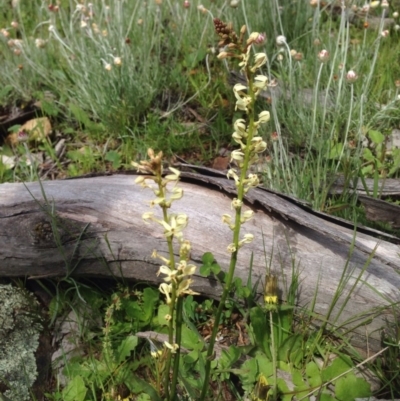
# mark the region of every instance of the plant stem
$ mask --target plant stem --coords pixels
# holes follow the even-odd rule
[[[219,329],[219,325],[224,307],[233,282],[234,274],[238,256],[238,247],[241,224],[241,207],[236,209],[235,218],[235,228],[233,234],[233,242],[235,249],[231,256],[230,264],[223,291],[215,316],[213,328],[210,339],[206,358],[204,382],[199,401],[204,401],[209,388],[209,384],[211,365],[216,337]],[[238,187],[238,200],[243,202],[244,194],[244,184],[251,155],[251,142],[254,135],[255,128],[254,123],[254,111],[255,97],[252,80],[253,74],[247,66],[246,71],[247,80],[249,87],[248,94],[251,98],[251,103],[249,107],[249,123],[248,136],[246,140],[246,145],[243,166],[240,173],[240,179]]]
[[[176,285],[172,284],[171,299],[169,306],[169,314],[171,318],[168,323],[168,340],[169,344],[174,345],[174,327],[175,305],[177,296],[177,292]],[[170,373],[172,358],[172,352],[168,349],[166,362],[164,374],[164,390],[166,399],[174,400],[174,395],[172,390],[174,390],[171,385],[171,399],[170,396]],[[168,249],[170,259],[170,267],[171,269],[175,268],[175,258],[173,246],[173,237],[168,235],[167,239]],[[161,175],[157,177],[157,182],[159,189],[161,198],[165,196],[165,189],[162,184],[162,177]],[[163,218],[165,222],[169,223],[168,210],[166,206],[162,206]],[[179,332],[179,337],[180,339],[181,334]],[[178,337],[178,333],[176,333],[177,338]],[[179,362],[179,355],[178,357],[178,364]],[[180,342],[178,344],[180,347]],[[176,379],[175,384],[176,386]],[[181,330],[181,324],[180,327]],[[174,370],[175,373],[175,367]]]
[[[176,387],[179,373],[180,349],[181,342],[182,338],[182,334],[183,312],[183,297],[178,297],[176,311],[175,334],[175,343],[179,345],[179,347],[176,351],[174,358],[174,362],[172,380],[171,388],[170,393],[170,400],[173,401],[175,400]]]
[[[277,361],[275,341],[274,335],[273,314],[271,309],[269,312],[270,327],[271,335],[271,349],[273,368],[273,400],[277,400]]]

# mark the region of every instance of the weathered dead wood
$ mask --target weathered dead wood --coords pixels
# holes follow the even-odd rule
[[[351,182],[347,184],[343,176],[339,176],[335,181],[331,188],[331,193],[342,193],[345,188],[350,191],[353,191],[363,195],[369,195],[373,193],[375,185],[375,180],[370,178],[364,178],[365,186],[360,178],[355,185]],[[400,180],[398,179],[389,178],[383,179],[383,178],[379,180],[377,187],[377,192],[379,197],[396,197],[400,196]]]
[[[345,181],[343,177],[338,177],[332,187],[330,192],[333,194],[337,193],[341,193],[346,189],[347,191],[357,193],[359,202],[363,205],[365,210],[367,219],[371,221],[387,223],[388,224],[395,229],[400,228],[400,206],[397,205],[391,202],[385,201],[385,199],[399,199],[400,195],[400,179],[380,179],[377,186],[377,195],[383,199],[379,199],[369,196],[374,193],[374,189],[376,184],[374,180],[369,178],[364,179],[363,184],[360,179],[357,184],[349,183],[345,184]]]
[[[65,275],[106,277],[122,275],[126,278],[155,283],[161,281],[156,275],[159,263],[150,257],[153,249],[166,252],[165,242],[158,225],[144,225],[141,216],[147,210],[151,194],[134,184],[135,176],[116,175],[42,183],[49,204],[44,201],[39,183],[0,185],[0,276],[61,276]],[[254,252],[253,281],[264,277],[267,264],[280,276],[281,298],[285,300],[285,287],[290,279],[293,269],[299,268],[301,281],[299,305],[310,305],[318,288],[315,310],[324,317],[342,276],[348,279],[343,295],[329,319],[332,325],[339,326],[347,322],[347,327],[355,327],[369,316],[374,318],[370,323],[355,329],[353,343],[365,349],[367,345],[372,351],[381,347],[379,330],[391,316],[387,304],[400,301],[399,250],[398,245],[373,237],[373,231],[355,232],[349,223],[327,219],[322,215],[316,215],[290,200],[260,188],[249,193],[247,206],[256,211],[256,218],[244,226],[243,231],[255,234],[255,241],[241,250],[236,274],[244,280],[248,279],[250,255]],[[211,251],[222,266],[227,266],[229,256],[225,249],[231,240],[231,230],[220,222],[220,216],[230,210],[231,195],[236,191],[231,182],[223,178],[198,176],[187,174],[187,182],[182,183],[185,193],[182,200],[173,205],[175,211],[188,213],[191,221],[184,235],[193,243],[192,260],[199,263],[204,252]],[[215,280],[196,276],[193,289],[207,296],[219,298],[221,288]],[[355,287],[337,320],[336,315],[353,285]],[[56,228],[52,228],[51,214],[57,216]],[[356,283],[356,278],[361,274],[361,280]],[[367,270],[362,274],[361,270],[365,265]]]

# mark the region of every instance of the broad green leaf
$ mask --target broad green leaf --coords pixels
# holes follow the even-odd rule
[[[107,152],[105,156],[105,160],[108,161],[112,162],[112,165],[114,169],[118,169],[121,165],[121,155],[117,152],[113,150],[111,150]]]
[[[269,358],[271,353],[269,346],[269,329],[266,318],[266,313],[262,310],[260,306],[257,306],[250,309],[250,319],[252,331],[253,331],[256,344]]]
[[[132,374],[129,379],[125,381],[125,383],[128,388],[131,392],[135,394],[139,394],[143,393],[150,397],[150,401],[162,401],[156,390],[146,381],[142,379],[137,376]]]
[[[203,254],[202,259],[203,264],[207,264],[211,265],[214,261],[214,256],[211,252],[207,252]]]
[[[212,271],[213,274],[217,274],[221,271],[221,267],[215,262],[214,256],[211,252],[207,252],[203,254],[202,259],[203,264],[200,268],[200,274],[205,277],[209,276]]]
[[[297,387],[301,387],[305,385],[305,382],[303,376],[299,370],[294,370],[292,373],[292,378],[293,384]]]
[[[20,129],[22,125],[18,124],[10,126],[7,130],[9,133],[18,133],[18,132]]]
[[[63,371],[64,374],[68,377],[72,379],[74,377],[79,376],[83,378],[89,378],[93,370],[93,366],[88,366],[88,364],[83,362],[83,363],[76,361],[71,361],[71,362],[67,364]],[[96,361],[92,364],[97,365],[97,360],[93,360]]]
[[[247,386],[251,386],[252,387],[248,389],[251,389],[256,381],[258,377],[259,373],[259,366],[256,358],[252,358],[247,360],[241,365],[240,372],[237,372],[238,376],[240,377],[241,381],[243,387]]]
[[[151,399],[150,395],[142,393],[143,394],[141,394],[135,399],[138,401],[151,401]]]
[[[84,401],[86,396],[87,390],[86,385],[85,387],[84,380],[79,376],[75,376],[62,391],[63,397],[63,401]]]
[[[350,358],[346,356],[342,355],[334,359],[334,360],[331,365],[330,365],[323,370],[321,375],[324,382],[330,381],[331,380],[342,374],[350,369],[353,365]]]
[[[153,315],[156,304],[158,302],[160,294],[158,290],[148,287],[144,289],[143,294],[143,309],[144,315],[142,319],[145,322],[150,323],[151,319]]]
[[[364,148],[363,151],[363,155],[362,155],[365,160],[370,161],[371,161],[371,162],[375,160],[375,157],[369,148]]]
[[[13,86],[9,85],[5,85],[0,91],[0,100],[1,100],[5,97],[14,89]]]
[[[306,366],[306,372],[308,379],[309,384],[314,387],[321,385],[322,383],[320,368],[318,366],[315,362],[311,361]]]
[[[278,378],[277,383],[277,387],[280,394],[282,394],[282,395],[280,399],[282,401],[292,401],[293,397],[293,395],[285,381],[284,379]]]
[[[374,144],[378,144],[383,143],[384,139],[385,141],[385,136],[381,133],[378,131],[374,130],[370,130],[368,133],[368,135],[371,140]]]
[[[48,116],[52,116],[56,117],[60,113],[60,109],[56,106],[54,102],[47,101],[43,99],[43,100],[40,101],[41,110],[42,109],[44,114]]]
[[[231,345],[228,349],[224,349],[221,356],[219,360],[222,366],[229,368],[239,359],[241,355],[240,348],[233,345]]]
[[[329,159],[334,160],[338,159],[340,156],[342,152],[343,148],[343,144],[341,143],[337,143],[331,147],[329,155]]]
[[[214,273],[216,276],[221,270],[221,268],[219,264],[215,263],[214,262],[211,266],[211,270],[213,274]]]
[[[163,304],[159,306],[158,311],[158,324],[162,326],[168,326],[168,320],[164,317],[169,314],[169,306],[165,304]]]
[[[83,109],[76,105],[72,103],[70,103],[69,106],[70,111],[78,122],[85,125],[85,126],[89,126],[93,123],[92,122],[87,114]]]
[[[211,265],[207,265],[209,264],[205,265],[201,265],[199,271],[201,276],[206,277],[210,275],[211,269]]]
[[[182,358],[185,364],[188,365],[193,365],[198,361],[199,357],[199,352],[198,350],[194,350],[184,355],[183,356]]]
[[[366,176],[370,175],[372,173],[374,168],[372,168],[374,167],[370,164],[365,167],[361,169],[362,174]]]
[[[273,373],[273,364],[271,360],[261,352],[257,352],[256,356],[255,357],[257,361],[259,368],[260,373],[261,373],[266,377],[270,377]]]
[[[324,392],[320,395],[319,400],[322,401],[337,401],[337,399],[330,394],[325,392]]]
[[[182,328],[182,346],[191,350],[194,349],[201,350],[204,346],[203,338],[199,337],[198,333],[191,330],[185,325]]]
[[[292,335],[286,339],[280,347],[278,351],[278,359],[282,361],[296,363],[303,359],[302,340],[301,335]]]
[[[278,365],[278,369],[279,369],[286,372],[290,373],[291,372],[291,368],[290,365],[282,361],[279,361],[278,359],[277,367]]]
[[[370,386],[365,380],[361,378],[357,378],[353,373],[340,378],[335,382],[335,394],[337,398],[341,401],[352,401],[357,398],[363,398],[371,396]]]
[[[133,351],[136,347],[138,343],[138,337],[134,336],[135,335],[131,335],[127,337],[121,342],[121,343],[118,348],[117,357],[117,363],[122,363],[126,358],[130,356],[131,351]]]

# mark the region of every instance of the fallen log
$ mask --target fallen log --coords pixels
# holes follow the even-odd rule
[[[148,203],[153,194],[134,184],[135,175],[112,175],[75,179],[37,183],[0,185],[0,276],[14,277],[23,276],[28,278],[73,276],[120,277],[156,284],[161,280],[156,275],[159,265],[158,261],[149,257],[154,249],[165,255],[166,244],[159,226],[155,224],[144,224],[141,215],[149,209]],[[380,329],[393,319],[392,310],[388,305],[400,301],[400,265],[398,239],[366,228],[355,230],[351,223],[315,212],[291,198],[259,188],[248,193],[246,207],[255,210],[255,218],[244,225],[242,233],[249,232],[255,235],[254,243],[241,248],[236,273],[246,283],[250,272],[249,261],[253,252],[252,280],[254,284],[259,277],[263,283],[268,265],[279,276],[280,298],[285,301],[287,287],[294,270],[299,269],[301,281],[298,302],[302,306],[312,305],[316,290],[315,312],[325,317],[340,282],[343,282],[343,293],[329,318],[331,327],[344,326],[352,332],[354,345],[370,352],[380,349]],[[189,214],[189,225],[184,234],[192,243],[192,260],[199,265],[203,254],[210,250],[223,268],[228,266],[229,255],[226,249],[231,240],[231,230],[221,222],[221,214],[230,212],[231,200],[235,192],[234,184],[222,177],[185,173],[181,184],[185,194],[182,200],[173,204],[173,211]],[[222,289],[217,280],[197,275],[192,289],[208,297],[219,298]],[[257,290],[262,294],[262,284]]]

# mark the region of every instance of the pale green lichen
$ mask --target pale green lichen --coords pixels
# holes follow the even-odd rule
[[[30,390],[37,376],[37,369],[35,357],[35,353],[39,344],[39,336],[42,326],[40,322],[40,317],[37,311],[37,302],[32,296],[22,289],[8,285],[0,285],[0,382],[1,394],[12,400],[24,401],[31,399]]]

